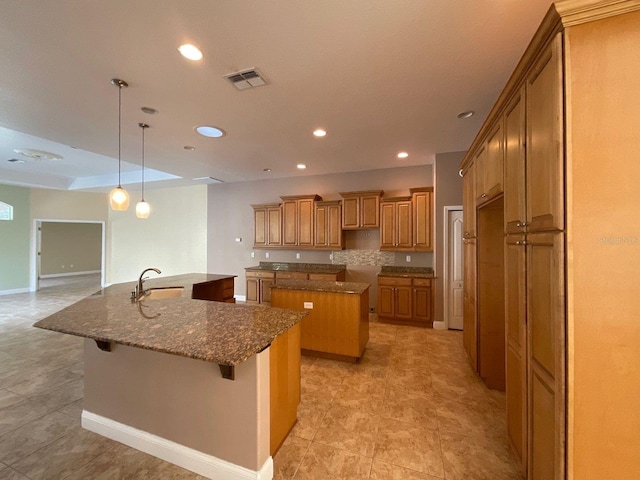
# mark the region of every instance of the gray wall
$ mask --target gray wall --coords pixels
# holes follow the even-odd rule
[[[288,250],[253,250],[254,223],[252,204],[281,202],[280,196],[289,195],[318,194],[325,200],[340,200],[340,191],[384,190],[386,197],[409,195],[409,188],[433,186],[433,165],[396,168],[337,174],[278,179],[239,183],[210,185],[208,198],[207,269],[209,273],[233,274],[238,276],[235,283],[236,294],[245,295],[245,281],[244,268],[266,261],[314,263],[331,263],[328,251]],[[370,305],[375,306],[377,302],[377,287],[376,276],[381,267],[369,265],[348,265],[347,280],[371,283]],[[379,249],[379,229],[352,231],[346,233],[345,241],[347,249]],[[432,266],[434,255],[430,252],[412,252],[411,264],[405,262],[405,253],[395,253],[395,265]],[[242,243],[235,242],[235,237],[242,237]],[[255,251],[255,258],[251,257],[251,251]],[[299,251],[301,259],[295,259]],[[268,251],[270,259],[264,258]]]
[[[0,221],[0,291],[24,290],[29,288],[29,262],[30,240],[30,193],[28,188],[5,185],[0,185],[0,201],[13,206],[14,220]]]
[[[445,224],[444,219],[444,207],[462,205],[462,179],[458,173],[460,163],[467,152],[448,152],[450,153],[437,154],[435,163],[436,181],[435,191],[436,203],[435,209],[436,221],[435,241],[436,247],[436,267],[435,274],[437,278],[436,283],[435,306],[434,321],[444,321],[444,295],[443,278],[445,266],[443,258],[445,246],[443,242]]]
[[[40,275],[49,275],[66,274],[78,272],[100,271],[102,254],[102,225],[98,223],[42,222],[41,239],[41,264]]]

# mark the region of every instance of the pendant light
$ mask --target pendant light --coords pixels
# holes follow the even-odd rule
[[[145,131],[150,125],[143,123],[138,124],[142,131],[142,192],[141,201],[137,203],[136,208],[136,216],[139,218],[148,218],[150,213],[150,205],[144,199],[144,181],[145,159],[145,154],[144,150],[145,142]]]
[[[118,186],[111,191],[109,196],[110,200],[110,205],[113,210],[123,211],[128,209],[129,203],[129,194],[121,185],[121,96],[122,88],[128,87],[128,83],[119,79],[112,79],[111,83],[118,87],[119,94],[118,95],[119,100],[118,121],[118,165],[119,169],[118,174]]]

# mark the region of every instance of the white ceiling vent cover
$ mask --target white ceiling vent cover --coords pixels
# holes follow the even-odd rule
[[[263,75],[255,68],[252,68],[224,75],[238,90],[245,90],[250,88],[262,86],[267,84],[267,82]]]

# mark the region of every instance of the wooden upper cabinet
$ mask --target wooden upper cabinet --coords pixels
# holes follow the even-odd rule
[[[308,247],[309,248],[314,246],[314,206],[316,201],[323,200],[317,195],[307,195],[303,196],[282,196],[282,233],[282,246]]]
[[[400,197],[391,199],[383,199],[380,204],[381,217],[380,224],[380,250],[401,250],[406,249],[411,250],[413,246],[412,225],[412,206],[411,197]]]
[[[526,223],[526,205],[525,164],[526,160],[525,151],[525,93],[523,86],[508,104],[504,116],[505,140],[504,170],[505,174],[505,233],[521,233],[525,231]]]
[[[379,228],[380,224],[379,214],[380,210],[380,201],[383,191],[361,191],[357,192],[339,192],[343,198],[342,203],[342,229],[346,230],[355,229]]]
[[[413,217],[413,248],[417,251],[433,251],[433,187],[427,187],[425,188],[415,188],[409,189],[412,195]]]
[[[325,248],[335,250],[344,249],[343,234],[341,224],[341,201],[320,201],[315,203],[315,208],[314,217],[315,221],[314,230],[314,247],[320,249]]]
[[[504,133],[501,119],[489,132],[486,140],[477,153],[475,162],[476,168],[476,189],[477,203],[481,204],[493,198],[503,192],[504,139]]]
[[[476,153],[474,158],[475,176],[475,193],[476,199],[475,203],[479,204],[485,201],[486,197],[484,179],[485,179],[486,159],[486,144],[483,144]]]
[[[474,162],[463,173],[463,212],[464,238],[476,238],[476,203],[475,184],[476,186],[475,174],[476,170]]]
[[[280,204],[262,204],[258,205],[252,205],[254,212],[254,247],[277,247],[282,245],[282,239],[281,235],[282,231],[281,212],[281,208]]]
[[[527,197],[526,202],[528,231],[551,231],[564,229],[564,174],[563,103],[562,33],[559,33],[542,53],[534,65],[526,80],[526,149],[527,153],[526,172]]]

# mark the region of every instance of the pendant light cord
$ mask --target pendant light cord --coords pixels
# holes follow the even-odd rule
[[[145,162],[145,133],[146,127],[142,127],[142,200],[144,203],[144,182]]]
[[[118,164],[119,170],[118,177],[118,187],[121,188],[121,99],[122,85],[118,84],[119,92],[119,102],[118,125],[118,131],[119,129],[118,138],[119,142],[118,143]]]

